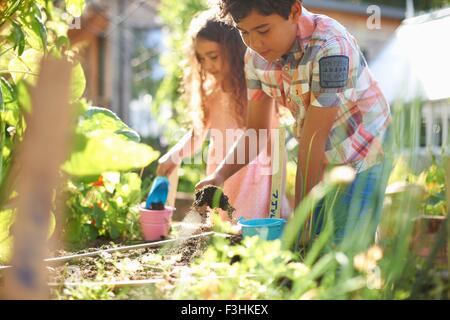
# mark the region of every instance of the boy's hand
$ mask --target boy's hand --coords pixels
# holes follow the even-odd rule
[[[218,187],[222,187],[225,179],[219,174],[215,173],[212,174],[199,182],[195,187],[196,191],[197,190],[201,189],[208,185],[212,185]]]
[[[156,172],[157,175],[160,176],[169,176],[176,167],[178,165],[173,161],[172,161],[171,157],[167,157],[163,156],[165,157],[160,158],[158,162],[158,166]]]

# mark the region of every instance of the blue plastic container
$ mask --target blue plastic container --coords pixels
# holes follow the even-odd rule
[[[242,228],[243,237],[255,236],[256,235],[265,240],[273,240],[281,238],[284,227],[286,220],[277,218],[268,218],[250,219],[246,220],[242,218],[239,219],[239,224]]]

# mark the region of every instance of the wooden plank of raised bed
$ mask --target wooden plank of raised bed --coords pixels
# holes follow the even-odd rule
[[[214,232],[206,232],[200,234],[187,237],[177,238],[148,243],[146,243],[135,245],[125,246],[108,249],[100,250],[92,252],[72,255],[54,258],[45,259],[44,261],[48,263],[59,263],[81,258],[97,256],[103,253],[109,253],[122,251],[126,251],[145,248],[160,247],[166,244],[197,238],[210,236],[214,234]]]
[[[163,282],[167,282],[169,280],[162,278],[158,278],[154,279],[134,280],[110,281],[85,282],[68,282],[58,283],[54,282],[48,283],[48,286],[53,287],[60,287],[67,286],[65,287],[83,286],[87,287],[106,286],[120,287],[129,286],[140,286],[159,283]],[[202,277],[198,278],[199,280],[206,279],[229,279],[238,277],[238,276],[211,276],[207,277]],[[251,273],[246,275],[239,275],[240,277],[245,276],[249,278],[254,278],[259,276]],[[170,279],[175,282],[182,280],[179,278]]]
[[[83,258],[97,256],[103,253],[109,253],[122,251],[126,251],[145,248],[155,248],[160,247],[166,244],[192,239],[214,235],[223,237],[227,237],[230,235],[215,232],[211,231],[192,236],[186,237],[177,238],[154,242],[135,245],[125,246],[114,248],[79,254],[65,256],[54,258],[50,258],[43,260],[48,264],[53,264],[62,263],[73,260]],[[0,266],[0,273],[5,270],[11,268],[11,266]]]

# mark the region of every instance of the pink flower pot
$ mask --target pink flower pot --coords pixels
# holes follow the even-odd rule
[[[150,241],[161,240],[168,236],[170,229],[171,219],[175,208],[166,206],[164,210],[150,210],[145,208],[145,204],[141,204],[139,209],[140,213],[140,222],[142,230],[144,235],[144,239]]]

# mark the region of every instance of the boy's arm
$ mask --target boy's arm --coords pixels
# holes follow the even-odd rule
[[[321,107],[310,106],[307,111],[304,124],[300,135],[301,139],[299,144],[298,155],[298,163],[296,179],[296,187],[295,202],[297,206],[313,187],[321,181],[324,172],[325,154],[325,150],[327,139],[336,117],[339,107],[319,108]]]
[[[197,184],[195,188],[199,189],[209,184],[217,186],[222,186],[225,180],[226,180],[254,159],[262,150],[259,150],[260,143],[259,142],[260,137],[259,132],[260,129],[266,129],[268,134],[270,134],[270,125],[275,112],[274,108],[273,99],[264,94],[256,101],[250,101],[248,105],[248,109],[246,126],[247,130],[256,130],[256,140],[248,139],[245,134],[242,135],[230,150],[226,157],[217,168],[215,172],[211,175]],[[245,150],[245,154],[244,163],[238,163],[238,150]],[[251,144],[256,143],[257,152],[251,154]]]
[[[361,69],[366,62],[354,45],[342,37],[335,37],[326,42],[312,61],[310,104],[305,115],[304,126],[300,134],[300,141],[298,157],[298,164],[296,182],[296,201],[297,205],[312,188],[322,179],[325,167],[325,149],[328,137],[340,110],[345,110],[349,98],[354,96],[356,83]]]

